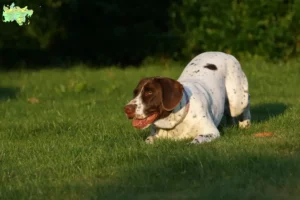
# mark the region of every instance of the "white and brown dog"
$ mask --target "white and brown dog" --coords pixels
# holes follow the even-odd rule
[[[134,98],[125,106],[124,110],[128,118],[132,120],[132,125],[136,128],[143,129],[152,126],[150,135],[146,140],[147,143],[151,143],[158,138],[168,138],[175,139],[194,138],[191,143],[200,143],[209,142],[221,136],[217,128],[224,114],[231,117],[235,123],[238,120],[240,128],[245,128],[250,126],[251,115],[250,114],[250,97],[248,89],[248,81],[239,63],[235,57],[221,52],[206,52],[197,56],[188,63],[178,80],[161,77],[153,77],[141,79],[134,91]]]

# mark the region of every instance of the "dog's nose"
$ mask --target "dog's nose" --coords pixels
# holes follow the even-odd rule
[[[128,117],[132,117],[132,115],[134,115],[136,107],[136,105],[134,104],[129,104],[124,107],[124,111],[127,115]]]

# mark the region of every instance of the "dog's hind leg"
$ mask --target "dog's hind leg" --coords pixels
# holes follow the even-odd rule
[[[250,93],[248,96],[248,104],[246,108],[245,108],[243,112],[239,117],[238,115],[239,127],[242,128],[249,128],[251,124],[251,120],[250,105]]]
[[[234,126],[238,124],[239,126],[239,128],[246,128],[250,127],[251,123],[250,103],[250,93],[249,95],[248,104],[247,106],[242,113],[242,114],[236,117],[232,117],[230,113],[230,109],[229,107],[228,100],[226,100],[225,105],[224,115],[226,120],[226,124],[229,125],[234,125]]]
[[[229,105],[228,99],[226,97],[224,109],[224,114],[226,121],[226,125],[228,126],[233,125],[233,126],[237,125],[237,121],[236,118],[231,116]]]
[[[226,94],[228,101],[230,113],[232,117],[237,117],[242,114],[248,105],[248,81],[238,61],[233,57],[232,58],[232,59],[227,61],[227,70],[225,80]]]
[[[246,128],[250,126],[251,115],[250,112],[250,95],[248,89],[248,82],[247,78],[241,68],[240,64],[235,57],[231,57],[233,58],[227,61],[227,70],[225,79],[226,95],[228,100],[227,105],[227,115],[230,114],[233,124],[237,124],[238,123],[240,128]],[[226,108],[226,102],[225,105]]]

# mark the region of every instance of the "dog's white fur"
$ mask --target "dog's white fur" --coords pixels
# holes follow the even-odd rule
[[[157,138],[166,138],[175,139],[194,138],[191,143],[200,143],[209,142],[221,136],[217,128],[226,110],[233,120],[239,120],[239,127],[244,128],[249,127],[251,118],[250,111],[250,96],[248,90],[248,81],[237,59],[231,55],[220,52],[206,52],[197,56],[190,61],[183,71],[178,80],[184,87],[185,92],[180,103],[168,117],[156,121],[151,126],[151,134],[146,140],[147,143],[151,143]],[[216,66],[216,70],[205,68],[206,64],[212,64]],[[189,111],[186,114],[186,107],[188,100],[190,105]]]
[[[142,119],[147,117],[145,113],[144,114],[145,105],[143,104],[142,97],[142,93],[143,87],[142,89],[138,95],[127,104],[128,105],[133,104],[137,105],[135,112],[136,119],[137,118],[138,118]],[[146,128],[149,126],[145,127]]]

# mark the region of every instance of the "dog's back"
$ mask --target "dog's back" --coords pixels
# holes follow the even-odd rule
[[[198,85],[206,89],[213,101],[218,99],[218,102],[213,103],[218,107],[227,99],[229,100],[230,106],[231,115],[234,117],[240,115],[248,104],[248,82],[239,62],[234,56],[221,52],[205,52],[197,56],[189,62],[178,79],[178,81],[184,84],[192,82],[194,85]]]

